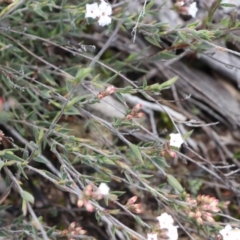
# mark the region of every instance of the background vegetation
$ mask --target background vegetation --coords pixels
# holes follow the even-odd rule
[[[5,239],[146,239],[147,233],[154,232],[157,221],[156,217],[165,211],[172,215],[178,228],[179,239],[215,239],[225,222],[238,227],[239,211],[239,112],[239,19],[237,7],[220,0],[197,2],[198,14],[193,19],[172,1],[110,1],[113,9],[111,25],[100,27],[95,19],[85,19],[85,5],[91,1],[74,1],[54,0],[36,1],[12,0],[0,2],[0,42],[1,60],[0,65],[1,79],[0,84],[1,102],[0,109],[1,149],[0,154],[1,182],[1,222],[0,235]],[[192,208],[188,198],[195,199],[200,195],[209,195],[220,200],[222,209],[214,214],[214,221],[198,221],[189,212],[195,212],[201,208]],[[187,141],[179,150],[174,149],[178,156],[173,159],[168,142],[169,134],[180,131]],[[100,183],[107,183],[111,193],[100,200],[86,194],[89,185],[95,192]],[[139,102],[144,116],[132,119],[126,118]],[[102,99],[97,95],[112,85],[116,88],[116,92]],[[139,196],[135,203],[130,204],[128,200],[134,196]],[[87,200],[94,209],[86,208]],[[184,6],[188,7],[191,1],[184,1]],[[82,207],[80,199],[85,201]]]

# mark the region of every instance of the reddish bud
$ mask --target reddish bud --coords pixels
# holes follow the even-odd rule
[[[130,114],[125,117],[129,120],[130,120],[134,117]]]
[[[89,196],[91,196],[92,195],[93,187],[90,183],[89,186],[88,184],[84,190],[84,195]]]
[[[197,218],[196,217],[196,221],[200,224],[202,225],[203,223],[203,221],[201,217]]]
[[[135,203],[138,197],[139,196],[135,196],[131,197],[127,202],[127,205],[131,205]]]
[[[140,118],[145,116],[146,115],[142,112],[139,112],[141,113],[137,113],[137,114],[133,116],[136,118]]]
[[[142,213],[142,209],[141,204],[134,204],[133,207],[133,211],[136,213]]]
[[[77,223],[73,222],[69,225],[69,230],[73,230],[75,228],[76,224]]]
[[[175,152],[171,150],[172,151],[168,151],[171,157],[175,158],[177,156],[176,152]]]
[[[137,112],[142,108],[142,104],[140,103],[136,105],[132,110],[132,112]]]
[[[79,208],[83,206],[84,202],[83,200],[79,198],[77,204],[77,205]]]
[[[85,201],[84,204],[85,207],[88,212],[93,212],[94,210],[94,208],[90,201]]]
[[[104,91],[109,95],[113,94],[112,93],[116,92],[116,88],[114,86],[110,86]]]

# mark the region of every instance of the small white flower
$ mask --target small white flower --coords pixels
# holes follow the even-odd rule
[[[232,229],[232,228],[229,224],[227,225],[226,225],[224,229],[222,229],[219,233],[222,235],[223,239],[224,240],[225,238],[226,240],[229,235]]]
[[[109,194],[110,189],[106,183],[101,183],[98,188],[97,192],[98,194],[107,195]]]
[[[167,229],[168,229],[168,231],[167,235],[169,240],[178,240],[178,231],[177,230],[178,226],[170,225],[169,225]]]
[[[98,22],[100,26],[110,25],[108,24],[110,24],[112,19],[110,18],[112,17],[108,17],[112,14],[112,9],[111,5],[103,0],[101,0],[101,4],[99,6],[100,16]]]
[[[197,2],[193,2],[188,8],[188,14],[192,16],[193,18],[196,17],[197,11],[198,13],[198,9],[196,3]]]
[[[232,230],[231,235],[233,240],[240,240],[240,229],[236,228]]]
[[[177,133],[178,134],[171,133],[170,136],[170,146],[180,148],[181,146],[184,142],[183,138],[182,138],[181,134]]]
[[[157,233],[151,233],[147,234],[147,240],[158,240],[157,235]]]
[[[95,18],[100,16],[100,11],[97,3],[92,3],[94,4],[86,4],[86,9],[85,18],[91,18],[95,19]]]
[[[178,226],[175,226],[173,225],[174,221],[171,215],[167,214],[168,213],[164,213],[162,214],[158,217],[157,218],[159,222],[160,229],[167,229],[167,233],[166,233],[169,240],[177,240],[178,238],[178,232],[177,230]]]
[[[160,229],[167,228],[169,227],[167,226],[173,225],[174,221],[172,217],[172,216],[167,213],[165,213],[161,214],[161,215],[157,217],[158,221],[159,221]]]
[[[226,225],[224,229],[223,229],[219,232],[221,235],[223,239],[224,240],[240,240],[240,229],[237,228],[233,229],[229,224],[227,225]]]

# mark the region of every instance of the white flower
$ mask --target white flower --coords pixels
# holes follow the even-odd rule
[[[240,229],[236,228],[232,230],[230,234],[231,240],[240,240]]]
[[[174,221],[171,215],[167,214],[168,213],[164,213],[162,214],[158,217],[157,218],[159,222],[160,229],[167,229],[167,235],[169,240],[177,240],[178,238],[178,232],[177,230],[178,226],[175,226],[173,225]]]
[[[90,4],[86,4],[86,11],[85,18],[87,18],[89,17],[94,19],[98,17],[98,22],[100,26],[104,26],[110,24],[111,22],[111,17],[109,17],[112,13],[112,9],[111,5],[103,0],[101,0],[101,2],[99,6],[97,3]]]
[[[86,9],[85,18],[90,18],[88,17],[95,19],[95,18],[100,16],[100,11],[97,3],[92,3],[94,4],[86,4]]]
[[[182,138],[181,134],[177,133],[178,134],[171,133],[170,136],[170,146],[171,146],[175,147],[180,148],[181,146],[184,142],[183,138]]]
[[[232,228],[229,224],[227,225],[226,225],[224,229],[223,229],[219,232],[222,236],[224,240],[225,238],[225,237],[229,236],[230,231],[231,233]]]
[[[111,5],[103,0],[101,0],[101,4],[99,6],[100,16],[98,22],[100,26],[102,26],[109,25],[111,22],[111,18],[109,17],[112,13],[112,10]]]
[[[159,222],[160,228],[160,229],[167,228],[169,227],[167,226],[173,225],[174,221],[172,217],[172,216],[167,213],[164,213],[162,214],[158,217],[157,218]]]
[[[177,230],[178,226],[170,225],[169,225],[167,229],[168,229],[168,231],[167,235],[169,240],[178,240],[178,231]]]
[[[157,233],[149,233],[151,234],[147,234],[147,240],[158,240],[157,235]]]
[[[110,189],[106,183],[101,183],[98,188],[97,192],[98,194],[107,195],[109,194]]]
[[[196,13],[198,12],[198,8],[197,7],[196,2],[193,2],[188,8],[188,14],[192,16],[193,18],[196,17]]]
[[[223,229],[219,232],[222,236],[223,240],[240,240],[240,229],[237,228],[233,229],[232,228],[229,224],[227,225],[226,225],[224,229]]]

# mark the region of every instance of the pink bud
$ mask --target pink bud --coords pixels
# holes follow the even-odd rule
[[[177,156],[176,152],[175,152],[171,150],[172,151],[168,151],[171,157],[175,158]]]
[[[90,183],[89,186],[88,184],[84,190],[84,194],[87,196],[91,196],[92,195],[93,187]]]
[[[136,118],[140,118],[145,116],[146,115],[142,112],[139,112],[141,113],[137,113],[137,114],[133,116]]]
[[[134,117],[130,114],[125,117],[129,120],[130,120]]]
[[[197,218],[196,217],[196,221],[200,224],[203,224],[203,221],[201,217]]]
[[[98,100],[99,99],[100,100],[104,98],[105,97],[104,94],[100,93],[97,95]]]
[[[88,212],[93,212],[94,210],[94,208],[90,201],[85,201],[84,204],[85,207]]]
[[[134,210],[133,211],[137,213],[142,213],[142,209],[141,204],[134,204],[133,206]]]
[[[77,223],[73,222],[69,225],[69,229],[74,229],[76,225],[76,224]]]
[[[196,214],[193,212],[189,212],[188,215],[189,217],[194,218],[195,218]]]
[[[197,217],[195,218],[201,217],[202,214],[201,211],[197,211],[195,215]]]
[[[79,208],[83,206],[84,202],[83,200],[79,198],[77,204],[77,205]]]
[[[207,216],[205,219],[207,222],[214,223],[215,221],[213,217]]]
[[[116,88],[114,86],[110,86],[104,91],[109,95],[113,94],[112,93],[116,92]]]
[[[139,196],[135,196],[131,197],[127,202],[127,205],[130,205],[135,203],[138,197]]]
[[[142,108],[142,104],[140,103],[136,105],[132,110],[132,112],[137,112]]]

